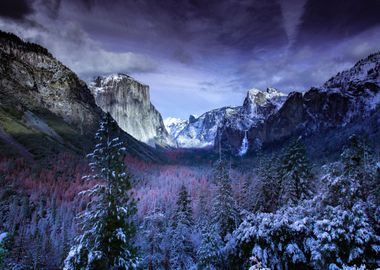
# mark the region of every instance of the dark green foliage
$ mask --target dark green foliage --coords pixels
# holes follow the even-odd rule
[[[281,158],[281,164],[279,170],[279,176],[281,180],[282,191],[281,192],[281,201],[284,203],[288,203],[293,205],[297,204],[301,200],[306,199],[311,197],[312,193],[312,185],[313,175],[311,171],[311,166],[307,158],[305,146],[299,141],[296,141],[289,146]]]
[[[337,166],[334,169],[331,173],[335,180],[333,181],[328,181],[330,193],[326,199],[332,204],[337,205],[339,204],[349,209],[356,200],[366,200],[368,196],[373,197],[379,204],[379,179],[375,160],[372,152],[364,140],[356,135],[352,135],[345,146],[341,155],[341,167]]]
[[[268,212],[273,212],[278,208],[280,203],[279,199],[281,188],[281,179],[279,173],[279,162],[277,157],[271,157],[263,160],[262,164],[258,171],[259,176],[259,180],[256,188],[254,208],[253,211]]]
[[[124,163],[125,151],[123,144],[114,134],[118,129],[116,124],[108,113],[101,123],[100,128],[96,136],[98,142],[93,153],[88,155],[91,161],[90,166],[92,170],[92,174],[87,177],[101,182],[83,193],[90,199],[85,211],[79,214],[81,233],[76,240],[76,244],[72,247],[68,257],[65,261],[65,269],[135,269],[137,264],[136,249],[133,244],[132,239],[135,233],[135,227],[131,218],[136,212],[136,203],[130,196],[129,191],[131,188],[131,178]]]
[[[240,214],[235,200],[233,196],[231,181],[227,167],[227,164],[221,160],[216,163],[214,170],[214,180],[218,188],[216,197],[214,200],[212,215],[212,221],[215,225],[222,239],[228,234],[232,232],[235,228],[236,229],[240,221]]]
[[[21,46],[25,48],[30,51],[47,55],[47,56],[52,57],[52,56],[47,49],[37,44],[29,42],[24,41],[13,33],[5,32],[0,30],[0,41],[3,42],[11,42],[13,45],[13,47],[17,48],[17,46]]]
[[[184,270],[189,269],[194,265],[195,257],[195,252],[193,244],[191,240],[193,221],[192,211],[191,206],[191,201],[188,193],[185,186],[181,186],[176,204],[177,206],[174,217],[173,222],[173,233],[171,241],[171,251],[170,262],[172,269],[180,270]]]

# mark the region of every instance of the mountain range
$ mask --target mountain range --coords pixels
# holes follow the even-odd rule
[[[73,72],[56,59],[44,48],[36,44],[25,42],[13,34],[0,32],[0,148],[3,153],[16,154],[29,158],[37,158],[67,150],[78,153],[85,153],[93,143],[93,136],[101,116],[109,112],[119,125],[121,135],[129,145],[130,154],[149,160],[162,160],[165,152],[178,148],[204,148],[212,151],[220,149],[234,155],[252,154],[259,150],[281,145],[289,140],[301,137],[308,142],[308,147],[323,153],[324,149],[338,147],[348,136],[354,132],[364,135],[377,144],[380,140],[380,71],[380,53],[375,53],[361,60],[350,69],[337,74],[320,87],[313,87],[305,92],[293,92],[287,95],[273,88],[248,90],[242,105],[235,107],[227,106],[209,111],[197,117],[192,115],[186,120],[171,118],[163,120],[161,115],[150,101],[149,86],[139,82],[126,74],[116,74],[96,77],[88,86]]]
[[[286,95],[273,88],[269,88],[264,91],[256,89],[248,90],[242,106],[232,107],[228,106],[209,111],[198,117],[191,115],[187,121],[171,118],[165,120],[165,124],[177,146],[181,148],[189,148],[212,147],[214,143],[218,129],[226,126],[230,126],[241,131],[245,131],[261,122],[266,120],[269,116],[277,111],[286,99]]]
[[[268,88],[265,92],[255,89],[249,90],[242,106],[238,107],[225,107],[207,112],[198,117],[190,116],[188,121],[170,119],[166,121],[169,132],[179,147],[191,148],[196,147],[214,147],[216,152],[220,146],[224,151],[234,155],[240,155],[253,152],[276,145],[281,146],[290,139],[302,137],[314,151],[330,149],[339,149],[350,134],[356,132],[366,137],[376,144],[380,142],[380,76],[380,53],[378,52],[359,61],[351,68],[338,74],[319,87],[313,87],[305,92],[292,92],[286,95],[273,88]]]
[[[3,155],[20,156],[29,159],[40,159],[64,151],[68,151],[82,155],[86,153],[92,148],[94,135],[98,127],[100,119],[104,113],[96,104],[94,97],[84,81],[79,79],[77,75],[51,55],[48,50],[36,44],[26,42],[13,34],[0,31],[0,150]],[[160,152],[137,140],[127,133],[119,130],[120,135],[128,145],[129,154],[145,160],[161,160]]]

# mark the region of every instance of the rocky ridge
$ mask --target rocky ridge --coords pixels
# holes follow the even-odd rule
[[[51,55],[48,50],[39,45],[24,41],[13,34],[0,31],[0,154],[5,155],[20,155],[29,159],[41,158],[64,151],[70,151],[76,153],[85,154],[91,149],[95,132],[99,125],[99,121],[103,113],[101,109],[95,104],[95,99],[85,83],[74,73]],[[129,154],[148,160],[153,160],[157,158],[156,153],[153,149],[137,141],[129,135],[120,130],[119,134],[125,140]]]
[[[240,131],[242,134],[251,127],[263,121],[272,114],[278,110],[286,98],[286,94],[280,92],[273,88],[269,88],[263,91],[256,89],[250,89],[247,93],[242,106],[232,107],[224,107],[207,112],[198,117],[190,116],[188,121],[181,120],[176,122],[176,124],[166,125],[178,147],[185,148],[194,148],[213,147],[216,138],[218,129],[225,127],[230,127]]]
[[[336,137],[335,144],[339,144],[352,132],[359,132],[365,135],[375,136],[374,140],[380,139],[379,134],[380,116],[379,112],[380,96],[380,53],[375,53],[356,63],[354,67],[339,73],[330,79],[322,87],[314,87],[304,93],[296,92],[291,92],[280,109],[266,120],[248,129],[249,152],[255,151],[263,145],[277,144],[295,136],[312,137],[319,141],[327,131],[331,137]],[[231,126],[225,126],[218,130],[221,137],[223,148],[233,153],[237,154],[245,135],[239,130]]]

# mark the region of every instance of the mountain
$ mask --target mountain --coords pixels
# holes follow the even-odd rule
[[[126,74],[115,74],[107,76],[99,76],[89,85],[98,106],[106,112],[109,112],[123,130],[138,140],[154,147],[156,144],[162,146],[167,146],[172,144],[170,137],[165,128],[161,114],[155,108],[150,101],[150,97],[149,86],[142,84]]]
[[[337,74],[320,87],[314,87],[303,93],[296,92],[290,93],[282,107],[264,121],[249,128],[247,135],[249,152],[264,146],[274,145],[292,138],[302,136],[315,151],[323,152],[328,143],[331,150],[336,148],[351,134],[355,132],[367,137],[374,142],[380,141],[380,105],[380,52],[359,61],[350,69]],[[223,148],[237,154],[244,138],[244,133],[232,127],[223,126],[219,131],[221,137]]]
[[[164,119],[164,123],[165,127],[169,134],[171,138],[176,138],[181,130],[183,130],[188,123],[188,121],[177,118],[171,117],[167,117],[169,118]]]
[[[83,154],[88,152],[92,148],[94,135],[98,127],[100,118],[104,112],[95,104],[94,98],[85,83],[74,73],[51,55],[48,50],[36,44],[25,42],[15,35],[0,31],[0,154],[5,155],[22,156],[29,159],[38,159],[64,151]],[[156,152],[151,148],[137,141],[128,134],[121,131],[121,135],[128,145],[128,150],[131,155],[150,160],[156,159]]]
[[[212,147],[214,144],[218,129],[224,127],[229,127],[238,130],[242,133],[246,130],[264,120],[276,111],[282,104],[286,98],[286,95],[273,88],[269,88],[264,91],[256,89],[252,89],[248,91],[242,106],[234,107],[224,107],[207,112],[196,118],[192,115],[187,122],[181,122],[181,125],[176,124],[169,127],[171,135],[179,147],[186,148],[193,148]]]

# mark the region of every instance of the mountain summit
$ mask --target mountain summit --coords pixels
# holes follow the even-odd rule
[[[339,148],[349,135],[355,133],[366,135],[376,141],[380,133],[379,129],[380,117],[380,51],[359,61],[351,68],[337,74],[320,87],[313,87],[304,93],[296,92],[290,93],[282,106],[266,120],[256,125],[252,125],[246,134],[242,133],[240,129],[230,126],[220,130],[223,148],[237,154],[246,135],[247,136],[250,152],[264,145],[281,145],[282,141],[299,136],[310,139],[308,146],[314,148],[320,152],[323,147],[327,147],[326,143],[330,143],[329,149]]]
[[[109,112],[123,130],[138,140],[153,146],[157,145],[164,146],[170,145],[171,141],[165,128],[161,114],[156,109],[151,103],[150,98],[149,86],[141,83],[126,74],[115,74],[107,76],[98,76],[89,86],[95,98],[96,103],[104,112]]]
[[[273,88],[269,88],[263,91],[256,89],[248,90],[242,106],[234,107],[224,107],[206,112],[198,117],[190,116],[188,121],[181,120],[173,121],[172,118],[167,120],[167,128],[170,132],[174,141],[176,141],[178,147],[187,148],[197,148],[213,146],[217,133],[218,129],[229,126],[242,132],[263,121],[270,115],[277,111],[286,98],[285,94]]]

